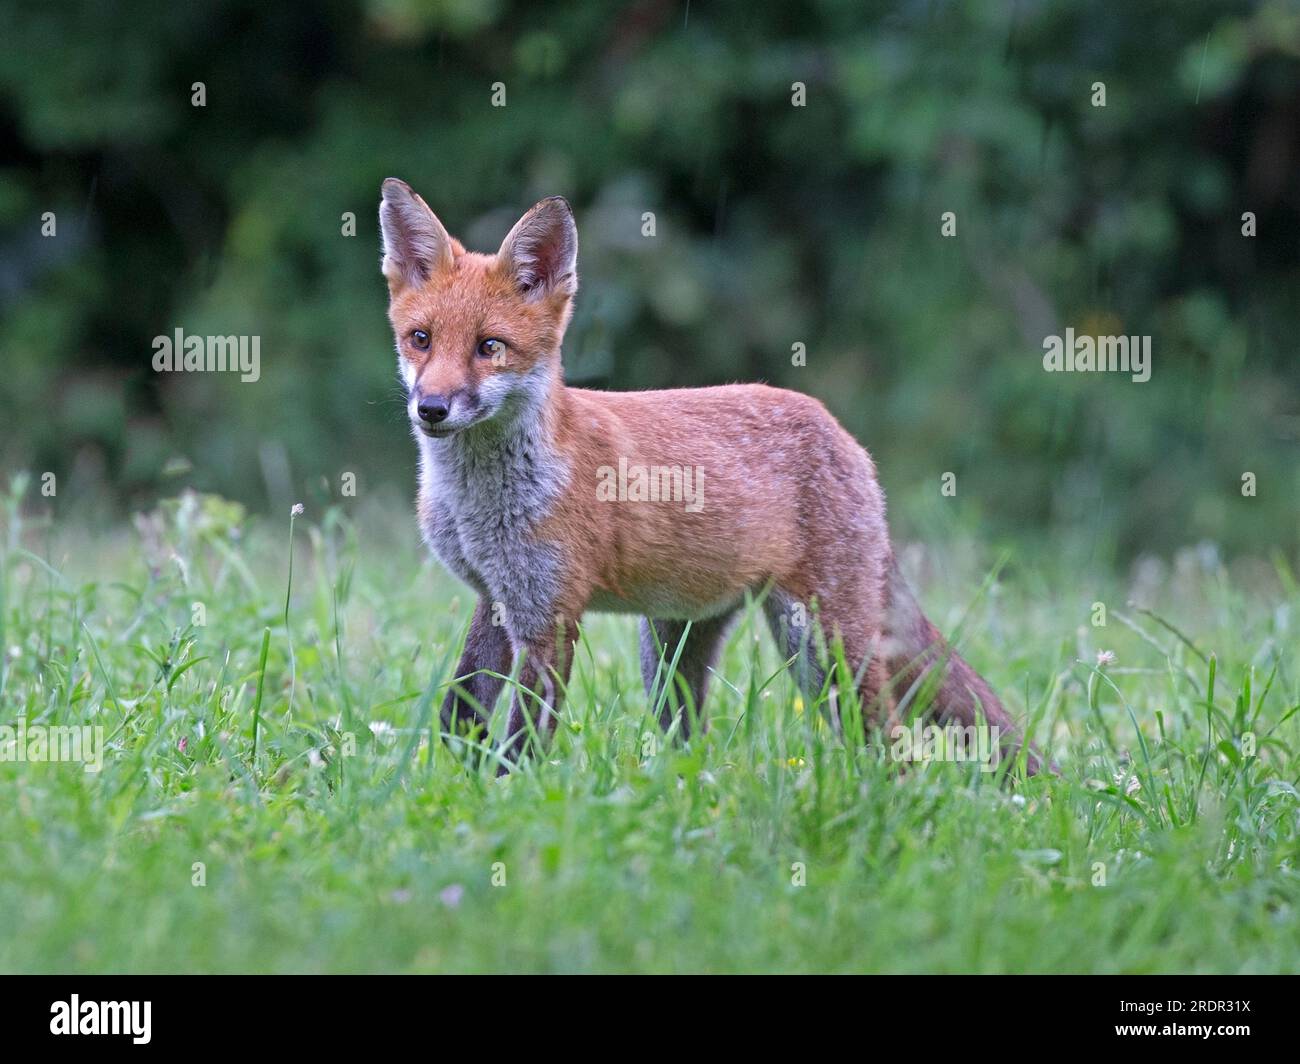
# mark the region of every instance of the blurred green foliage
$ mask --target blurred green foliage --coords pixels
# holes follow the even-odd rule
[[[375,218],[380,180],[405,177],[468,245],[491,251],[517,215],[541,195],[566,194],[579,214],[583,284],[565,355],[570,382],[625,389],[765,379],[818,395],[875,454],[896,512],[941,521],[940,476],[958,474],[957,519],[1000,532],[1046,529],[1125,554],[1211,538],[1236,551],[1296,546],[1300,460],[1300,9],[1288,1],[1095,4],[1082,0],[865,3],[861,0],[532,4],[462,0],[343,0],[288,6],[241,0],[54,3],[12,0],[0,10],[0,402],[5,466],[56,471],[75,497],[142,503],[179,467],[193,485],[276,507],[355,472],[361,491],[389,482],[409,491],[414,460],[394,373]],[[1042,339],[1065,329],[1153,336],[1153,378],[1044,373]],[[261,336],[262,380],[152,373],[152,338],[182,328],[189,333]],[[1242,497],[1242,472],[1258,476],[1258,496]],[[956,212],[957,236],[940,235],[943,212]],[[41,236],[45,211],[56,213],[57,235]],[[1257,236],[1242,236],[1244,211],[1255,213]],[[191,106],[193,83],[205,84],[206,107]],[[505,84],[506,107],[492,107],[493,83]],[[643,213],[655,213],[656,235],[642,236]],[[806,344],[807,366],[791,364],[795,343]],[[792,106],[793,83],[806,86],[806,106]]]

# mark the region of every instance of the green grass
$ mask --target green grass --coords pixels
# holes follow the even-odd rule
[[[598,617],[586,624],[558,738],[547,758],[504,780],[467,770],[427,731],[467,624],[472,598],[419,553],[410,515],[393,507],[364,530],[337,510],[296,520],[292,588],[284,526],[244,523],[212,501],[169,506],[138,532],[97,533],[23,518],[11,498],[4,531],[0,723],[102,724],[109,749],[98,774],[75,765],[0,762],[0,969],[28,971],[1296,971],[1300,966],[1297,794],[1300,689],[1294,655],[1299,595],[1283,563],[1229,570],[1196,552],[1130,583],[1093,579],[1062,563],[1009,569],[968,622],[963,649],[1058,757],[1062,776],[1005,786],[963,764],[929,764],[900,775],[878,746],[837,742],[819,713],[801,703],[760,625],[748,617],[731,640],[710,697],[711,732],[685,747],[661,743],[639,679],[633,619]],[[984,568],[948,557],[917,589],[934,620],[951,631],[978,591]],[[1106,627],[1092,626],[1092,602],[1108,603]],[[1098,672],[1097,650],[1118,658]],[[1154,612],[1125,605],[1135,594]]]

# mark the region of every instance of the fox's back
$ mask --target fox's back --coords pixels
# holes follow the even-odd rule
[[[802,393],[760,384],[739,384],[722,386],[630,392],[565,389],[577,426],[598,428],[597,437],[584,442],[603,444],[665,464],[710,462],[718,479],[753,481],[794,476],[803,484],[838,477],[875,479],[874,466],[864,449],[843,429],[820,401]]]
[[[563,448],[570,471],[570,485],[548,530],[569,542],[588,544],[584,554],[599,571],[597,583],[609,588],[613,600],[603,608],[643,609],[647,598],[666,589],[705,616],[714,605],[774,579],[787,578],[810,565],[861,566],[887,542],[883,498],[870,457],[815,398],[758,384],[643,392],[609,392],[566,388]],[[635,483],[673,484],[679,473],[692,492],[687,498],[637,496]],[[669,604],[655,603],[662,615]],[[611,498],[610,485],[622,493]]]

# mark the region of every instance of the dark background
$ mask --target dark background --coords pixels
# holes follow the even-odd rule
[[[262,508],[335,494],[342,471],[356,472],[360,488],[413,490],[414,457],[396,384],[375,216],[382,177],[405,177],[469,246],[493,251],[515,217],[542,195],[567,195],[579,216],[582,286],[565,356],[570,382],[623,389],[766,380],[818,395],[874,453],[900,521],[957,523],[984,534],[1051,544],[1084,538],[1119,556],[1213,539],[1230,552],[1294,549],[1300,538],[1300,11],[1294,3],[901,2],[534,4],[456,0],[354,0],[277,6],[259,2],[9,3],[0,8],[0,458],[5,469],[59,474],[59,507],[119,513],[187,483]],[[1070,326],[1080,333],[1152,335],[1153,378],[1044,373],[1042,338]],[[182,328],[189,334],[260,335],[262,381],[152,372],[152,338]],[[940,477],[957,473],[958,498],[940,500]],[[1241,497],[1242,472],[1257,474],[1258,497]],[[957,236],[940,236],[942,212],[957,213]],[[56,212],[57,236],[40,235],[44,211]],[[792,82],[806,84],[806,107],[791,106]],[[1242,236],[1244,211],[1255,212],[1258,236]],[[791,365],[793,343],[806,344],[807,366]],[[491,106],[493,83],[506,85],[506,107]],[[202,81],[207,106],[191,106],[192,83]],[[656,214],[656,236],[641,235],[644,211]],[[1105,82],[1106,107],[1091,105],[1095,81]],[[345,211],[356,214],[356,236],[341,235]]]

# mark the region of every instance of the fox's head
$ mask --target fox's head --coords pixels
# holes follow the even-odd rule
[[[400,373],[408,391],[408,413],[414,427],[431,437],[446,437],[495,418],[512,416],[543,399],[560,376],[560,350],[577,286],[577,234],[572,211],[564,198],[552,197],[535,204],[513,227],[494,256],[469,252],[449,233],[419,195],[404,182],[391,177],[383,182],[380,215],[384,252],[382,269],[390,291],[389,317],[395,334]]]

